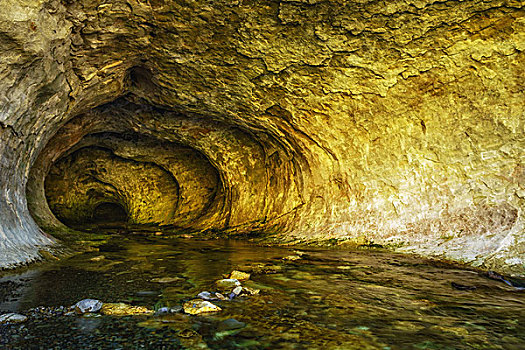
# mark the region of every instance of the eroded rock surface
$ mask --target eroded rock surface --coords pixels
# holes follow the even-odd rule
[[[525,192],[524,73],[525,21],[522,1],[317,1],[128,1],[7,0],[0,14],[0,246],[2,267],[37,259],[39,247],[55,243],[48,234],[65,228],[64,223],[88,220],[104,202],[121,206],[132,223],[178,226],[188,230],[220,230],[234,234],[254,231],[280,233],[283,239],[319,240],[332,238],[387,245],[399,249],[454,259],[524,275],[525,243],[523,216]],[[63,190],[74,182],[73,191]]]

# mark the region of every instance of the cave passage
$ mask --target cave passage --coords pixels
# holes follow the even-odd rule
[[[124,208],[120,204],[114,203],[102,203],[97,206],[94,211],[90,223],[95,224],[118,224],[122,225],[126,223],[127,219],[127,214]]]
[[[444,2],[431,0],[351,1],[204,1],[119,0],[111,1],[8,0],[0,19],[0,268],[41,259],[40,250],[53,250],[63,238],[84,237],[78,233],[103,203],[117,203],[126,210],[126,225],[167,232],[216,233],[225,236],[268,238],[271,243],[353,244],[357,246],[376,246],[454,260],[520,275],[524,274],[525,260],[525,156],[523,76],[525,65],[523,3],[518,1],[478,0]]]
[[[302,169],[300,152],[264,132],[259,133],[242,126],[203,116],[181,114],[171,110],[149,105],[131,93],[118,99],[77,116],[63,126],[50,141],[37,160],[30,175],[28,194],[30,210],[41,226],[57,231],[64,225],[79,230],[89,230],[93,224],[107,224],[112,221],[145,228],[149,227],[196,232],[212,230],[228,233],[247,232],[271,224],[274,231],[282,230],[286,224],[277,220],[282,213],[292,210],[301,204]]]

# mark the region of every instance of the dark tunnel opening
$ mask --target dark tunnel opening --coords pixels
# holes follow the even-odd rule
[[[117,203],[106,202],[102,203],[95,207],[91,219],[91,224],[113,224],[124,225],[127,221],[128,215],[126,211],[123,206]]]

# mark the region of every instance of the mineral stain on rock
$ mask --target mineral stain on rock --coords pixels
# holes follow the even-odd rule
[[[443,3],[427,0],[412,2],[393,0],[385,7],[373,1],[191,1],[118,1],[105,4],[95,1],[7,1],[0,16],[1,107],[0,136],[0,266],[6,267],[43,258],[56,247],[57,240],[84,241],[82,232],[96,232],[100,228],[122,230],[139,227],[160,233],[166,229],[189,235],[201,232],[252,238],[274,233],[273,243],[318,243],[329,240],[335,244],[372,245],[461,261],[507,274],[524,275],[523,222],[525,180],[522,77],[523,73],[523,3],[514,0],[503,6],[497,0]]]

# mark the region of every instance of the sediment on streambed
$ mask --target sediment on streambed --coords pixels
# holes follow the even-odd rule
[[[206,240],[130,235],[113,237],[93,251],[50,262],[40,267],[5,273],[0,278],[0,347],[8,349],[47,348],[134,348],[141,345],[146,348],[269,349],[301,348],[318,349],[379,349],[435,348],[471,349],[518,348],[524,342],[521,321],[524,312],[520,297],[523,292],[499,279],[504,277],[455,264],[428,260],[420,257],[374,249],[365,250],[306,247],[301,248],[266,246],[231,240]]]

